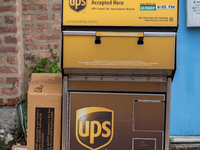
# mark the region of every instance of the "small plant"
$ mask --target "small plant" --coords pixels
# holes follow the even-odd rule
[[[47,58],[41,58],[39,57],[36,59],[35,55],[31,55],[32,63],[33,63],[37,64],[30,67],[33,69],[34,69],[32,73],[61,73],[61,67],[60,67],[56,64],[59,62],[60,58],[60,56],[57,56],[57,53],[53,53],[53,51],[51,48],[50,51],[52,55],[54,60],[53,61],[46,57]]]
[[[169,144],[171,144],[171,143],[174,139],[174,137],[169,137]]]
[[[6,145],[11,141],[13,140],[13,136],[9,133],[4,133],[6,132],[2,129],[1,131],[0,129],[0,144],[1,142],[0,147],[1,149],[3,146],[3,144]]]

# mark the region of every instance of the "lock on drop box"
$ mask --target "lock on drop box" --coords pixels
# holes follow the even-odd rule
[[[33,73],[31,76],[31,82],[29,86],[28,95],[28,122],[27,145],[27,149],[30,150],[60,150],[61,136],[61,113],[62,91],[62,75],[60,74],[42,73]]]

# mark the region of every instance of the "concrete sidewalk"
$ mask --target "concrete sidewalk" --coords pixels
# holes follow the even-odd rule
[[[170,150],[200,150],[200,136],[169,136],[175,139],[172,142],[171,140]]]
[[[200,150],[200,144],[171,144],[170,146],[170,150]]]

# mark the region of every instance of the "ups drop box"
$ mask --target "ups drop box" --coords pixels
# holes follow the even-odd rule
[[[27,146],[17,145],[13,145],[12,150],[27,150]]]
[[[164,76],[173,76],[173,73],[176,67],[176,63],[175,59],[176,53],[176,33],[170,32],[107,32],[85,31],[63,31],[64,40],[63,43],[63,62],[64,74],[93,75],[133,75]]]
[[[62,76],[61,74],[39,73],[33,73],[31,77],[31,81],[28,92],[28,125],[27,146],[28,150],[60,150],[61,136],[61,110],[62,88]]]
[[[152,1],[146,0],[63,0],[63,26],[122,26],[139,27],[137,26],[144,27],[178,27],[178,14],[177,16],[178,8],[178,0],[150,0]]]
[[[65,138],[63,139],[62,150],[120,150],[169,150],[169,133],[170,99],[171,79],[167,79],[166,77],[148,77],[102,76],[86,76],[88,77],[73,75],[64,76],[63,85],[63,115],[63,122],[67,122],[63,126],[63,132]]]

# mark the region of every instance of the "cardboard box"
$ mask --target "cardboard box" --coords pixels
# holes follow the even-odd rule
[[[61,136],[61,111],[62,89],[62,76],[61,74],[39,73],[33,73],[31,77],[31,81],[28,92],[28,125],[27,146],[28,150],[60,150]]]
[[[27,150],[27,146],[17,145],[13,145],[12,150]]]

